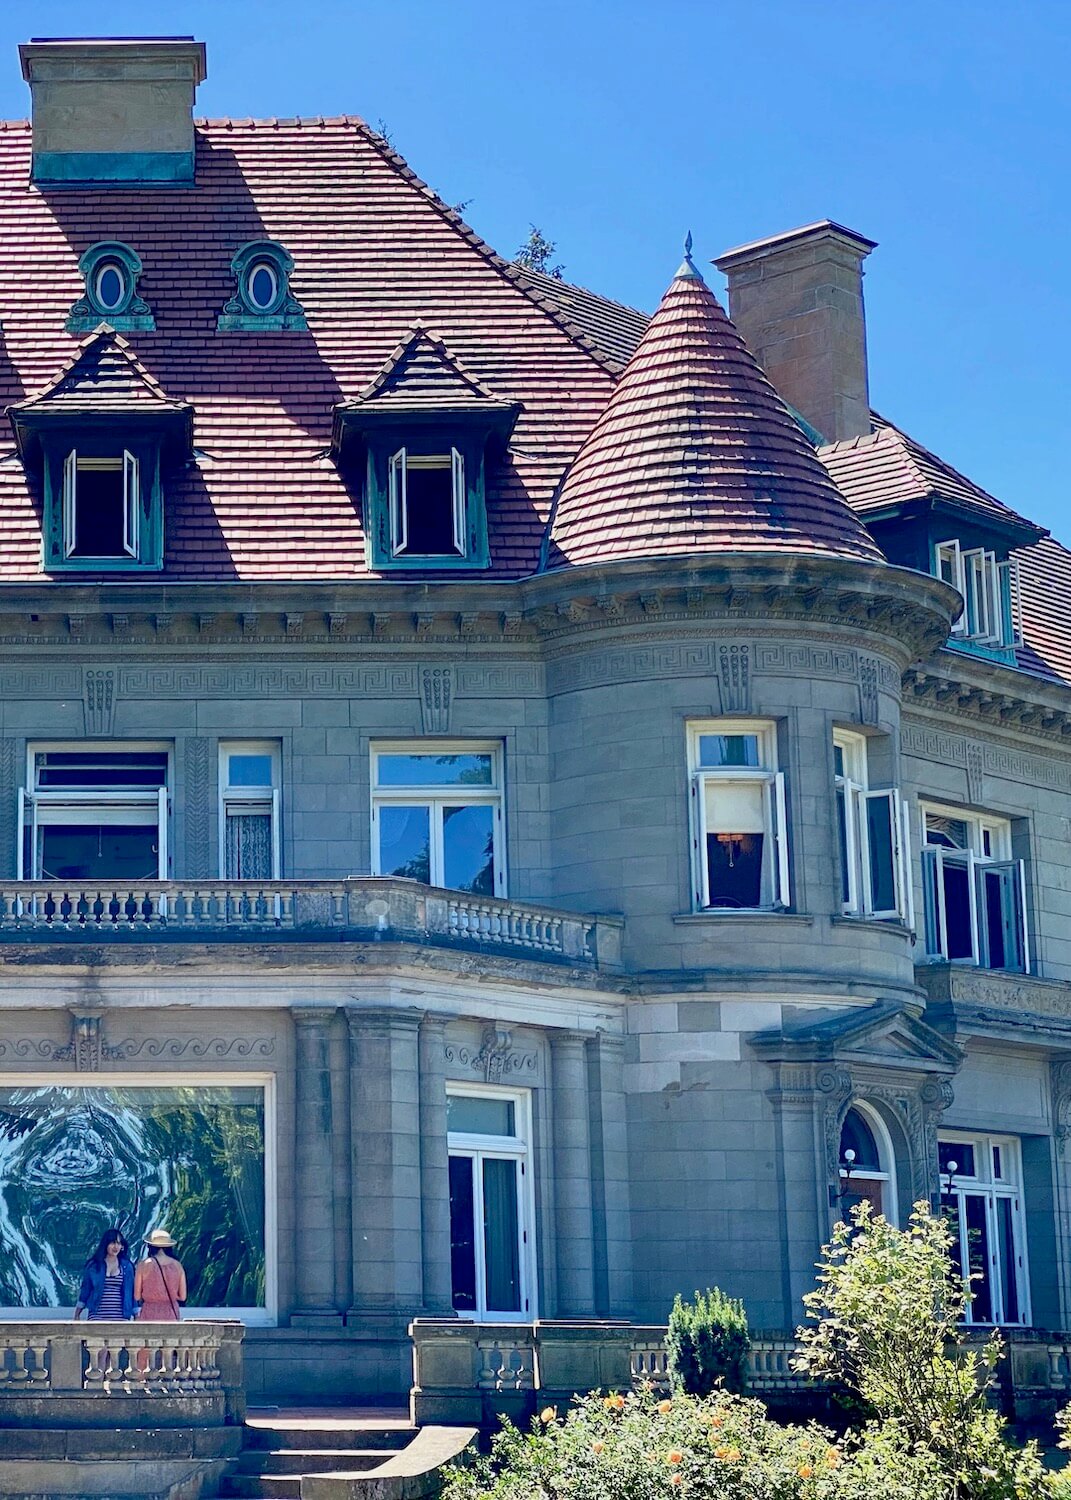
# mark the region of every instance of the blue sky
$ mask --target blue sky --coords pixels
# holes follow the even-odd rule
[[[1069,375],[1071,360],[1071,139],[1066,80],[1071,57],[1071,5],[1062,0],[731,0],[551,0],[523,6],[492,0],[178,0],[110,0],[104,9],[81,0],[10,0],[0,11],[0,116],[22,117],[29,109],[14,47],[30,35],[112,34],[193,33],[208,44],[209,76],[198,95],[198,113],[233,116],[356,113],[387,125],[395,146],[449,203],[471,200],[465,216],[503,254],[513,254],[534,221],[555,241],[568,278],[639,307],[652,309],[675,269],[684,232],[691,227],[702,263],[737,243],[828,215],[881,242],[866,264],[873,405],[1008,502],[1071,541]]]

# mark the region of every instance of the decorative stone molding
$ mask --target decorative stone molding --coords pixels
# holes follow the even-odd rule
[[[1065,1156],[1068,1141],[1071,1137],[1071,1060],[1058,1060],[1051,1063],[1050,1068],[1051,1105],[1053,1132],[1059,1156]]]
[[[985,801],[985,754],[982,745],[970,739],[965,745],[965,761],[968,802],[982,805]]]
[[[860,721],[864,724],[877,726],[879,719],[879,662],[875,657],[860,655],[858,661],[858,671],[860,702]]]
[[[351,666],[336,666],[331,664],[287,665],[277,663],[243,664],[222,661],[202,664],[137,665],[118,669],[118,690],[124,698],[159,699],[264,699],[289,696],[363,697],[417,696],[417,670],[411,665],[385,663]],[[43,696],[39,690],[11,696]],[[4,695],[5,677],[0,673],[0,696]]]
[[[184,754],[184,777],[185,847],[189,875],[195,878],[210,878],[210,824],[211,820],[210,797],[210,753],[208,737],[192,736],[185,741]]]
[[[721,643],[718,648],[717,667],[721,698],[721,710],[724,714],[749,712],[751,704],[751,649],[749,645]]]
[[[853,1094],[853,1081],[851,1073],[847,1069],[831,1065],[818,1067],[814,1076],[814,1086],[821,1099],[822,1134],[824,1143],[826,1172],[831,1181],[837,1182],[839,1169],[839,1146],[841,1126]]]
[[[116,672],[110,668],[91,668],[85,670],[82,690],[84,721],[84,731],[87,736],[106,736],[112,733],[116,693]]]
[[[190,1037],[151,1038],[124,1041],[111,1051],[112,1057],[126,1059],[144,1057],[154,1059],[165,1058],[169,1060],[192,1058],[198,1059],[209,1058],[267,1058],[274,1055],[276,1048],[275,1038],[271,1036],[227,1038],[194,1036]]]
[[[478,1051],[467,1044],[447,1043],[444,1050],[446,1061],[459,1064],[483,1075],[487,1083],[498,1083],[518,1074],[536,1072],[536,1053],[519,1052],[513,1048],[512,1032],[489,1025],[484,1031]]]
[[[449,732],[454,683],[454,669],[450,666],[427,666],[421,669],[421,685],[420,696],[423,730],[424,734],[443,734]]]
[[[70,1014],[70,1034],[67,1043],[59,1043],[47,1038],[26,1038],[0,1041],[0,1059],[10,1057],[19,1059],[72,1065],[77,1073],[99,1072],[104,1061],[116,1061],[123,1056],[121,1049],[109,1047],[104,1041],[102,1012],[95,1010],[72,1010]]]

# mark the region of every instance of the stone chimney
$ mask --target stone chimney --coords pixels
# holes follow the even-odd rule
[[[32,104],[32,181],[57,187],[97,186],[111,184],[152,186],[193,184],[194,176],[193,104],[196,88],[206,75],[205,46],[189,37],[169,38],[36,38],[19,48],[23,76],[30,85]]]
[[[733,322],[782,398],[830,443],[870,432],[862,262],[877,243],[827,219],[728,251],[714,262],[728,278],[729,311]]]

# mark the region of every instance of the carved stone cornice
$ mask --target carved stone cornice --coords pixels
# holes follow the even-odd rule
[[[942,719],[986,726],[987,732],[1003,730],[1019,741],[1024,731],[1048,742],[1071,746],[1071,688],[1061,682],[1037,677],[1003,664],[972,657],[948,647],[927,663],[911,665],[903,676],[904,708],[917,707],[924,712],[939,713]]]

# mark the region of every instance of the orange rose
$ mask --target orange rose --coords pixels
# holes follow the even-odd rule
[[[732,1450],[727,1447],[722,1445],[715,1448],[714,1456],[719,1459],[726,1460],[730,1457]]]
[[[666,1456],[666,1463],[670,1465],[677,1465],[681,1463],[683,1459],[683,1454],[678,1450],[671,1450]]]
[[[812,1477],[813,1469],[811,1465],[807,1464],[804,1464],[799,1467],[798,1472],[799,1476],[805,1479]]]
[[[826,1455],[825,1462],[826,1467],[830,1469],[834,1469],[838,1467],[840,1461],[839,1456],[835,1450],[831,1448]]]
[[[557,1414],[555,1407],[548,1406],[541,1411],[540,1416],[540,1420],[545,1424],[549,1424],[556,1420]]]
[[[674,1473],[670,1478],[670,1486],[678,1486],[682,1483],[682,1479],[680,1473]]]
[[[714,1413],[710,1415],[709,1420],[710,1425],[715,1428],[720,1428],[724,1423],[724,1415],[719,1413]]]
[[[665,1399],[658,1404],[657,1409],[659,1413],[664,1414],[668,1413],[671,1410],[672,1404],[671,1400]]]
[[[604,1398],[604,1405],[607,1409],[619,1411],[624,1407],[625,1401],[623,1396],[619,1393],[614,1393]]]
[[[602,1440],[597,1440],[592,1443],[592,1453],[599,1454],[603,1452],[605,1445]]]

